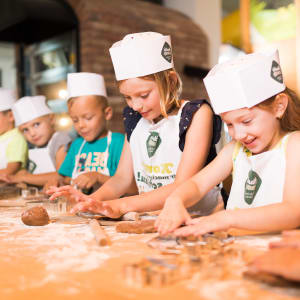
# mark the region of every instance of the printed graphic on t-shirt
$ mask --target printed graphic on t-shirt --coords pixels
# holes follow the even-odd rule
[[[158,132],[151,132],[148,138],[147,139],[146,143],[147,151],[149,158],[153,156],[161,143],[161,139]]]
[[[281,68],[279,64],[275,61],[273,59],[271,69],[271,77],[275,80],[280,83],[283,83],[283,78]]]
[[[90,152],[88,153],[82,153],[81,152],[80,157],[76,156],[76,160],[78,161],[77,172],[81,172],[86,171],[84,172],[89,172],[93,171],[100,172],[105,169],[107,164],[106,157],[106,153],[104,152]]]
[[[245,202],[250,205],[251,205],[261,185],[262,181],[258,174],[255,171],[251,170],[250,170],[248,174],[248,177],[245,183],[244,198]]]
[[[172,60],[172,51],[170,45],[166,42],[165,42],[162,49],[161,54],[165,60],[166,59],[170,64]]]

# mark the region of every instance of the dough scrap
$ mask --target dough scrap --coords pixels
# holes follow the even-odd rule
[[[134,233],[138,234],[149,233],[153,233],[157,232],[157,230],[154,226],[155,220],[150,220],[129,221],[125,221],[117,223],[115,228],[117,232],[126,233]]]
[[[22,213],[21,219],[25,225],[34,226],[40,226],[47,225],[49,222],[50,221],[49,216],[45,208],[41,206],[36,206],[31,208],[30,208]]]

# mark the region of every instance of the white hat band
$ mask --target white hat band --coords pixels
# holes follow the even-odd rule
[[[109,49],[116,77],[117,80],[121,80],[149,75],[172,68],[174,66],[172,53],[170,36],[164,36],[158,33],[150,32],[146,32],[144,33],[138,33],[125,36],[124,39],[116,43]]]
[[[15,121],[15,125],[16,127],[42,116],[53,113],[46,104],[45,102],[46,100],[45,96],[35,96],[31,97],[27,96],[29,97],[24,97],[15,102],[15,103],[12,108],[13,113]]]
[[[219,114],[224,112],[246,107],[252,107],[277,94],[285,89],[285,85],[283,82],[283,78],[279,62],[278,50],[272,50],[271,52],[255,53],[243,56],[218,65],[213,68],[204,79],[204,83],[211,101],[215,113]]]
[[[68,94],[68,99],[75,97],[93,95],[95,95],[107,97],[106,89],[104,79],[100,74],[81,72],[77,72],[79,73],[69,73],[67,78]]]
[[[16,96],[14,91],[9,89],[1,88],[0,89],[0,111],[3,111],[11,109],[16,100]]]

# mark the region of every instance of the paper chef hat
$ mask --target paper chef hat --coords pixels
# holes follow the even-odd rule
[[[218,114],[236,109],[248,107],[249,108],[271,97],[284,90],[285,86],[280,66],[278,50],[273,50],[265,52],[249,54],[217,65],[212,69],[204,79],[204,83],[211,101],[214,111]]]
[[[153,32],[144,32],[142,33],[127,34],[121,41],[114,43],[110,49],[109,49],[116,77],[117,80],[121,80],[149,75],[174,67],[170,36],[165,36],[159,33]]]
[[[0,89],[0,111],[10,110],[16,100],[16,96],[14,91],[9,89],[1,88]]]
[[[52,114],[53,113],[46,104],[45,102],[47,97],[43,96],[28,96],[22,98],[15,102],[15,103],[12,108],[13,113],[15,121],[15,126],[17,127],[25,123],[34,119],[48,114]]]
[[[104,79],[100,74],[91,73],[83,72],[79,72],[77,73],[69,73],[67,77],[68,99],[74,97],[91,95],[95,95],[107,97],[106,89]]]

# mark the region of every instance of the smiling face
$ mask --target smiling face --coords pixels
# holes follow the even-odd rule
[[[223,120],[227,125],[230,136],[235,140],[240,142],[254,154],[258,154],[271,149],[278,143],[284,133],[280,130],[280,124],[276,114],[273,110],[259,108],[258,106],[250,108],[244,108],[222,113],[221,116]]]
[[[142,115],[142,117],[150,121],[154,120],[161,115],[160,100],[160,95],[158,87],[155,81],[152,80],[148,80],[140,78],[134,78],[128,79],[123,81],[119,86],[120,92],[124,97],[129,107],[138,112]]]
[[[107,135],[106,121],[110,119],[112,115],[111,107],[104,108],[99,99],[95,96],[81,96],[78,97],[68,104],[70,117],[73,121],[74,126],[79,135],[83,137],[86,141],[91,142],[95,140],[103,137]]]

